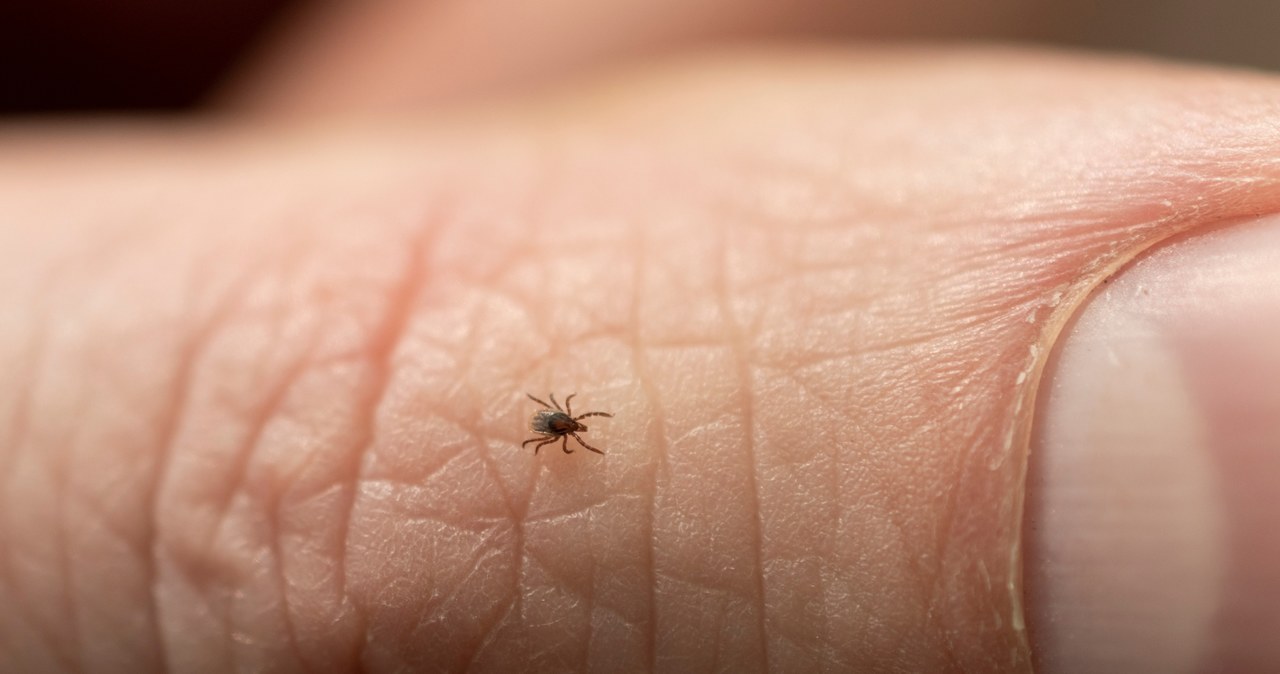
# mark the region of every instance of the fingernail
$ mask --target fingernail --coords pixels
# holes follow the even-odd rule
[[[1042,385],[1035,424],[1028,488],[1026,568],[1028,620],[1038,672],[1280,672],[1280,218],[1272,218],[1185,238],[1158,248],[1115,276],[1086,305],[1065,332]]]

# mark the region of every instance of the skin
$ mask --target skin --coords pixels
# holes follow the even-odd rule
[[[274,128],[221,122],[76,128],[9,127],[0,142],[0,573],[0,671],[535,669],[869,671],[1028,671],[1030,658],[1021,609],[1020,536],[1027,440],[1039,373],[1059,330],[1090,288],[1133,256],[1178,233],[1280,210],[1279,86],[1271,78],[1128,61],[1008,51],[731,53],[613,77],[554,96],[367,125]],[[521,452],[532,391],[573,389],[616,417],[592,433],[608,455]]]
[[[293,18],[223,90],[217,102],[242,114],[279,118],[362,115],[375,111],[419,109],[457,100],[532,91],[551,83],[623,64],[645,63],[656,55],[697,49],[700,45],[801,38],[952,39],[977,36],[1025,41],[1098,20],[1097,11],[1067,3],[1027,3],[1014,0],[864,0],[855,3],[826,0],[794,0],[784,3],[761,0],[614,0],[606,4],[587,0],[557,0],[551,5],[510,0],[418,2],[414,0],[332,1],[299,5]]]

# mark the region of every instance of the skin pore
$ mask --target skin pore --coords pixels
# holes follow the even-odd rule
[[[1027,671],[1030,660],[1022,612],[1020,538],[1026,449],[1039,374],[1060,328],[1088,290],[1133,256],[1174,234],[1280,209],[1280,171],[1273,159],[1280,88],[1268,77],[1014,51],[832,52],[733,53],[631,74],[534,101],[408,118],[374,127],[263,128],[211,122],[67,129],[13,126],[0,139],[0,527],[0,670],[463,669],[535,669]],[[592,434],[609,454],[521,451],[531,391],[573,390],[616,416]]]

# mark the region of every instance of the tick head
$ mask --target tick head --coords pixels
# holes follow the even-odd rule
[[[587,431],[587,426],[565,415],[564,417],[562,426],[563,432],[583,432]]]
[[[560,432],[568,433],[571,432],[583,432],[587,430],[587,427],[583,424],[565,415],[561,415],[559,427]]]

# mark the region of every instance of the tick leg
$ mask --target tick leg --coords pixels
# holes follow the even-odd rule
[[[554,397],[554,393],[550,393],[549,397],[556,409],[563,412],[564,411],[557,402]]]
[[[572,436],[584,447],[589,450],[603,455],[605,453],[598,449],[593,447],[582,440],[580,436],[576,433],[572,433]],[[566,441],[567,443],[567,436]]]
[[[612,418],[614,416],[609,413],[599,412],[589,412],[574,418],[575,421],[594,416],[600,416]]]
[[[568,436],[563,436],[562,448],[565,454],[573,453],[573,450],[570,450],[567,445]]]
[[[530,399],[546,408],[552,407],[545,402],[535,397],[530,394],[526,394]]]
[[[552,437],[553,438],[546,439],[541,442],[535,446],[535,455],[537,454],[541,447],[554,442],[556,438]]]
[[[538,437],[532,438],[527,440],[522,443],[522,447],[526,446],[530,443],[545,440],[548,438],[544,435]]]
[[[572,416],[571,406],[571,402],[572,398],[577,394],[572,392],[565,400],[565,411],[567,415]]]

